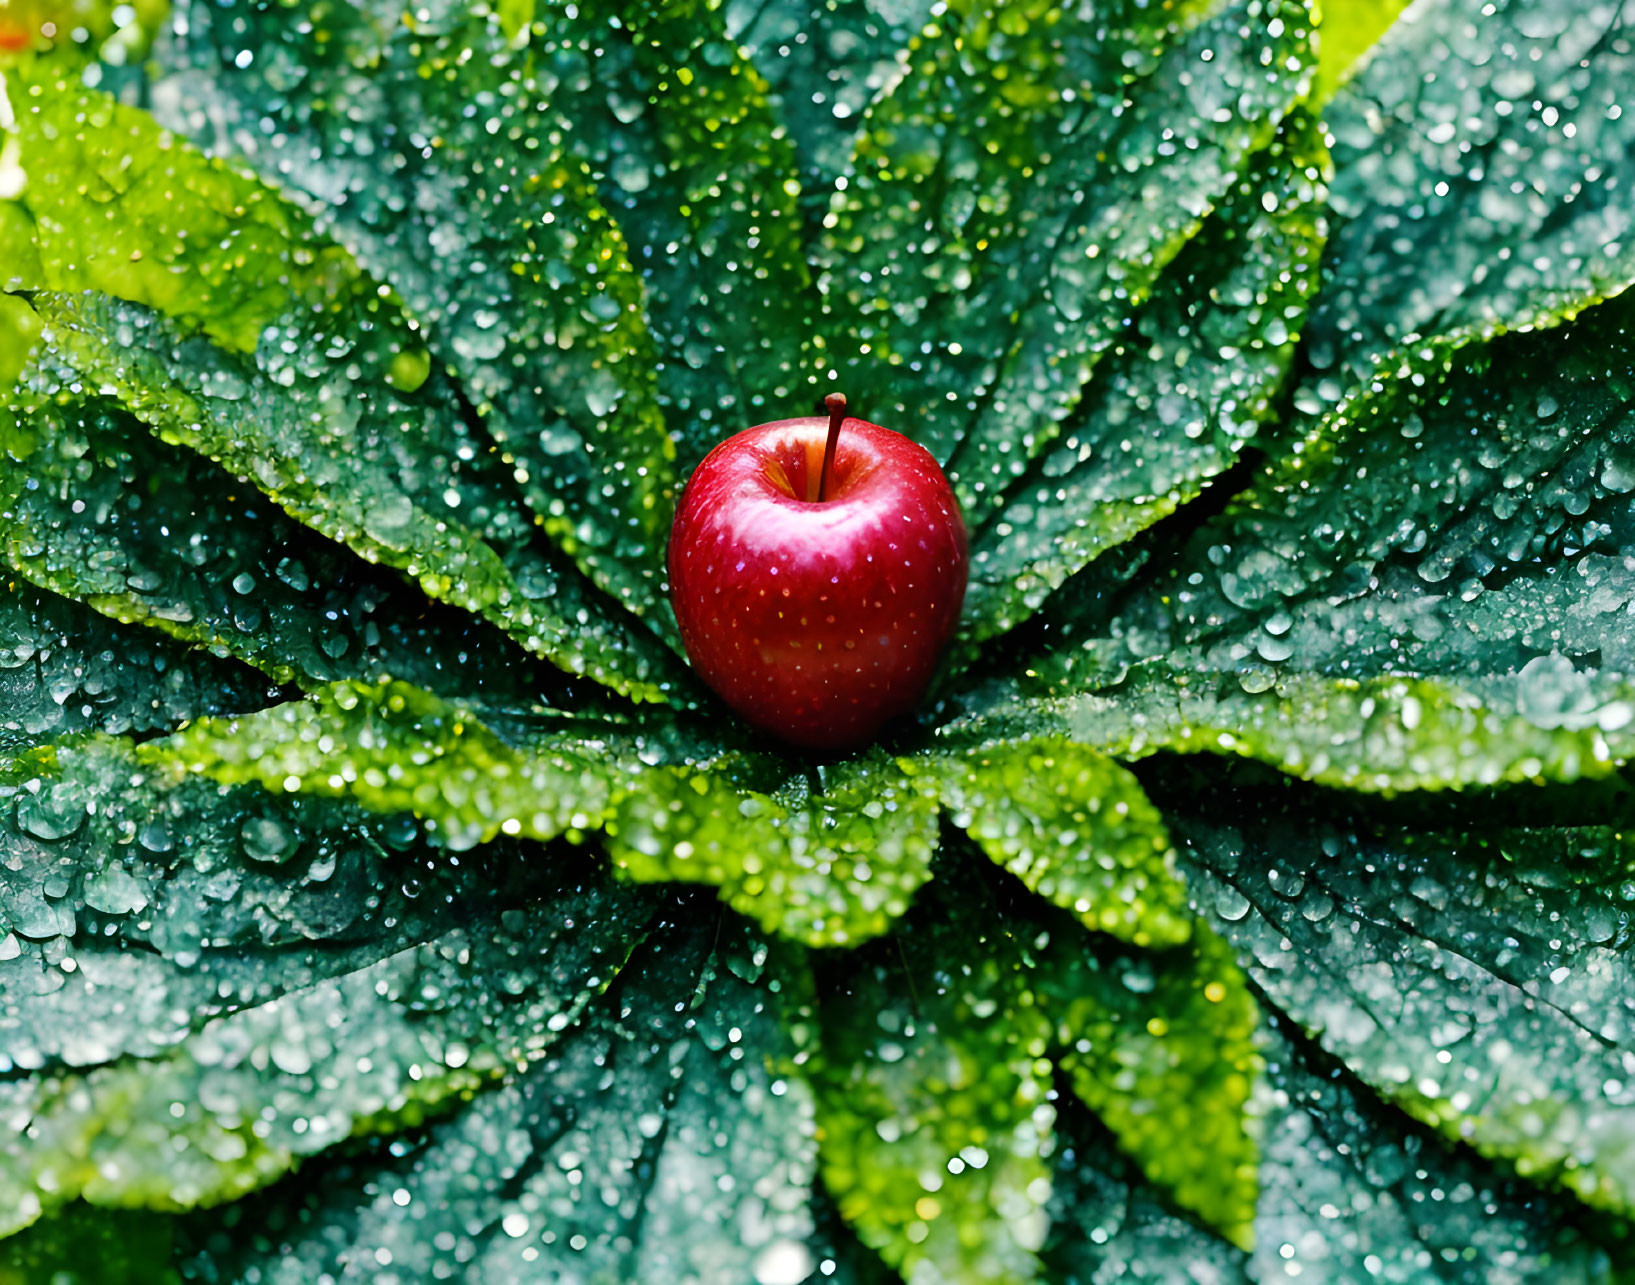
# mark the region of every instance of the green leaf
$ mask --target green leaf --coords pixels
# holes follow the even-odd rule
[[[1311,118],[1298,111],[1283,121],[1276,139],[1226,193],[1221,205],[1155,281],[1150,299],[1106,353],[1083,399],[1063,423],[1061,440],[1047,449],[974,537],[964,630],[978,642],[1012,628],[1088,562],[1178,509],[1226,469],[1274,414],[1272,401],[1289,369],[1308,297],[1312,293],[1326,222],[1320,212],[1327,158]]]
[[[1377,43],[1407,5],[1407,0],[1330,0],[1321,6],[1317,45],[1318,61],[1308,101],[1315,109],[1327,104],[1339,87],[1356,74]]]
[[[773,109],[760,73],[738,53],[719,5],[692,1],[630,8],[613,31],[592,7],[553,6],[540,31],[552,79],[560,86],[552,104],[575,119],[572,149],[589,166],[601,199],[618,222],[645,287],[645,313],[658,350],[657,389],[684,475],[722,438],[754,422],[782,418],[816,400],[817,367],[805,349],[818,303],[802,241],[795,148]]]
[[[37,341],[40,329],[39,319],[32,309],[23,299],[8,294],[0,294],[0,369],[0,384],[8,387],[13,384],[25,368],[29,354]],[[10,250],[12,238],[8,230],[3,242]],[[28,244],[19,237],[19,245]]]
[[[271,694],[264,681],[238,665],[102,619],[82,606],[27,585],[0,580],[0,755],[43,743],[67,733],[93,730],[112,733],[167,731],[185,720],[255,708]]]
[[[654,699],[680,681],[665,650],[638,631],[619,630],[605,610],[591,615],[584,596],[557,588],[528,594],[491,544],[456,518],[460,494],[417,477],[382,433],[387,417],[410,413],[410,408],[388,401],[375,422],[356,416],[347,403],[364,401],[367,391],[341,382],[318,385],[267,378],[201,342],[185,343],[149,313],[91,296],[38,295],[32,302],[49,326],[53,343],[39,360],[68,388],[80,373],[114,394],[167,443],[199,451],[235,474],[248,477],[292,516],[373,561],[386,562],[416,579],[423,592],[488,619],[533,651],[570,670],[586,671],[630,695]],[[185,383],[168,374],[178,365],[193,373]],[[569,576],[553,568],[550,574],[570,586]],[[536,614],[529,598],[547,598]],[[54,359],[65,361],[69,371],[53,370]]]
[[[1635,688],[1621,679],[1602,682],[1547,661],[1528,672],[1466,684],[1433,678],[1387,676],[1361,679],[1246,669],[1240,673],[1198,674],[1161,660],[1132,669],[1125,681],[1100,693],[1002,704],[948,734],[953,744],[1023,735],[1062,735],[1116,756],[1141,757],[1162,751],[1244,755],[1305,779],[1359,790],[1382,791],[1454,789],[1543,779],[1561,781],[1609,776],[1632,751],[1622,722]],[[1556,704],[1581,707],[1564,718]]]
[[[1256,1282],[1301,1277],[1409,1282],[1427,1279],[1479,1282],[1494,1280],[1609,1283],[1622,1278],[1620,1264],[1591,1239],[1574,1230],[1572,1213],[1527,1184],[1496,1177],[1471,1154],[1407,1123],[1315,1051],[1274,1032],[1267,1042],[1268,1078],[1277,1091],[1267,1126],[1262,1172],[1265,1188],[1250,1275]]]
[[[33,251],[12,288],[100,291],[184,320],[236,352],[255,352],[266,328],[309,307],[337,322],[354,313],[385,325],[389,339],[412,357],[423,343],[339,246],[314,239],[311,219],[261,184],[188,148],[146,114],[84,89],[54,61],[46,60],[6,74],[23,181],[7,206],[7,233],[27,228]]]
[[[818,770],[815,780],[767,756],[731,756],[706,765],[658,767],[623,788],[608,834],[608,851],[619,871],[640,882],[678,880],[716,884],[729,904],[766,928],[814,945],[851,944],[880,934],[905,911],[915,890],[926,880],[938,837],[936,808],[887,756],[876,753]]]
[[[1254,1039],[1260,1016],[1228,947],[1212,933],[1200,930],[1181,952],[1155,957],[1061,945],[1041,973],[1037,988],[1064,1052],[1057,1060],[1079,1098],[1098,1115],[1152,1182],[1236,1243],[1250,1248],[1258,1193],[1258,1131],[1247,1116],[1260,1065]]]
[[[928,1282],[1026,1281],[1038,1278],[1051,1192],[1052,1106],[1047,1051],[1048,1016],[1037,1009],[1007,924],[965,914],[939,882],[917,908],[910,925],[895,938],[898,951],[870,950],[820,1006],[823,1053],[814,1073],[823,1177],[846,1221],[906,1279]]]
[[[1184,1219],[1118,1155],[1112,1138],[1064,1106],[1057,1129],[1055,1224],[1044,1254],[1052,1282],[1080,1285],[1123,1279],[1164,1281],[1201,1279],[1238,1284],[1306,1279],[1345,1281],[1553,1282],[1606,1285],[1622,1279],[1619,1261],[1575,1224],[1570,1207],[1523,1181],[1495,1177],[1474,1153],[1411,1124],[1313,1047],[1274,1028],[1263,1037],[1267,1080],[1259,1205],[1252,1256],[1235,1250]]]
[[[542,1059],[500,1090],[481,1096],[459,1115],[356,1158],[324,1164],[232,1213],[200,1215],[177,1225],[178,1262],[197,1271],[231,1270],[289,1283],[390,1268],[409,1280],[465,1275],[501,1285],[556,1277],[603,1284],[661,1277],[797,1285],[817,1266],[809,1191],[814,1167],[810,1094],[785,1068],[795,1051],[784,1025],[798,1014],[798,973],[737,925],[716,926],[713,915],[686,916],[686,902],[620,974],[616,1002],[599,1004]]]
[[[56,60],[98,60],[113,67],[135,62],[145,56],[168,8],[166,0],[127,0],[118,4],[103,0],[8,0],[5,13],[0,15],[0,70],[15,61],[27,61],[37,53],[48,53]]]
[[[46,1280],[55,1285],[180,1285],[181,1277],[162,1265],[170,1261],[172,1246],[170,1219],[164,1216],[140,1212],[94,1210],[78,1203],[60,1217],[39,1223],[21,1235],[0,1242],[0,1285],[25,1285]]]
[[[166,118],[185,131],[220,135],[268,177],[327,203],[333,224],[365,265],[389,280],[427,325],[429,342],[469,392],[535,515],[551,535],[605,589],[638,613],[655,608],[674,482],[674,452],[655,398],[654,347],[643,318],[644,293],[624,236],[568,142],[573,123],[554,104],[557,77],[482,13],[453,5],[406,16],[400,5],[373,2],[357,6],[317,3],[216,15],[204,10],[159,51],[168,66],[206,71],[176,82]],[[275,69],[297,65],[303,74],[286,82]],[[248,46],[259,52],[239,68],[239,52]],[[366,93],[356,78],[359,66],[368,67]]]
[[[1175,871],[1172,848],[1162,821],[1133,776],[1111,759],[1061,738],[1012,741],[959,754],[901,761],[903,768],[949,811],[951,823],[966,829],[988,855],[1037,893],[1076,915],[1084,924],[1142,945],[1172,945],[1186,940],[1192,928],[1185,886]]]
[[[255,665],[277,681],[313,687],[344,679],[400,678],[443,692],[514,708],[557,702],[565,694],[558,670],[524,661],[498,629],[451,607],[427,601],[413,586],[323,539],[202,457],[165,448],[125,412],[102,397],[82,403],[36,405],[27,415],[27,434],[0,428],[1,554],[18,574],[120,621],[141,622],[204,649]],[[148,640],[139,655],[165,644]]]
[[[354,1134],[411,1124],[515,1067],[536,1060],[619,968],[652,914],[644,898],[610,904],[606,890],[579,872],[528,871],[511,861],[456,863],[427,850],[392,860],[367,830],[338,825],[332,805],[274,804],[263,791],[225,791],[142,765],[117,742],[58,748],[55,770],[7,791],[5,913],[15,931],[4,939],[8,1035],[0,1097],[17,1131],[0,1153],[6,1231],[77,1195],[96,1203],[178,1209],[241,1195]],[[304,939],[311,948],[269,952],[267,947]]]
[[[1101,4],[638,0],[610,5],[179,2],[147,52],[148,9],[72,2],[75,16],[5,63],[0,125],[0,555],[0,921],[0,1216],[14,1229],[0,1272],[119,1276],[128,1229],[155,1279],[805,1280],[1614,1283],[1630,1260],[1624,764],[1635,732],[1635,472],[1631,465],[1625,16],[1591,0],[1414,4],[1316,7],[1285,0]],[[836,762],[788,753],[739,725],[681,674],[662,584],[667,516],[683,469],[734,427],[801,413],[829,385],[945,458],[969,516],[976,570],[962,634],[919,717]]]
[[[1554,324],[1635,281],[1635,219],[1618,179],[1635,143],[1635,125],[1620,100],[1631,71],[1627,18],[1618,10],[1583,0],[1547,5],[1510,0],[1475,22],[1456,0],[1414,5],[1390,28],[1360,72],[1323,108],[1335,161],[1331,195],[1335,218],[1321,298],[1311,317],[1309,354],[1316,373],[1306,393],[1313,407],[1336,402],[1352,384],[1372,376],[1376,361],[1421,339],[1444,337],[1455,342]]]
[[[501,607],[513,585],[495,552],[448,513],[428,511],[404,493],[398,478],[356,446],[346,404],[358,395],[338,388],[280,390],[272,381],[201,342],[185,343],[153,313],[92,294],[68,295],[44,293],[31,301],[48,328],[48,345],[37,358],[42,370],[29,379],[33,392],[61,397],[84,380],[108,391],[169,444],[199,451],[236,475],[248,478],[294,517],[338,542],[349,543],[370,561],[385,560],[415,576],[428,596],[449,599],[470,612],[507,620]],[[189,373],[180,380],[169,374],[177,366]]]
[[[828,309],[846,336],[829,340],[834,365],[860,414],[898,424],[944,461],[962,506],[979,523],[1079,401],[1091,370],[1160,275],[1302,91],[1310,69],[1307,14],[1299,4],[1228,5],[1207,18],[1134,4],[1092,14],[1033,5],[960,5],[935,18],[910,56],[914,72],[870,110],[847,187],[832,198],[824,244]],[[1193,74],[1204,59],[1211,74]]]
[[[823,1050],[815,1071],[825,1180],[862,1238],[911,1280],[1038,1280],[1051,1196],[1058,1078],[1096,1112],[1151,1182],[1233,1239],[1248,1240],[1255,1207],[1257,1147],[1248,1122],[1248,1101],[1259,1070],[1253,1041],[1258,1016],[1229,953],[1213,935],[1171,953],[1136,952],[1060,917],[1018,916],[1014,889],[984,880],[973,867],[944,868],[893,938],[894,951],[875,946],[820,986]]]
[[[1292,822],[1253,798],[1236,803],[1237,824],[1188,824],[1188,863],[1199,869],[1199,895],[1217,927],[1243,953],[1256,986],[1380,1094],[1451,1137],[1510,1162],[1522,1174],[1562,1183],[1592,1203],[1627,1212],[1635,1195],[1635,1097],[1625,1088],[1629,1006],[1635,985],[1619,946],[1634,858],[1620,829],[1610,826],[1536,827],[1489,825],[1444,832]]]
[[[272,791],[348,798],[376,813],[414,815],[445,844],[463,850],[501,835],[578,840],[606,826],[608,852],[618,873],[637,882],[703,882],[718,886],[728,904],[774,931],[814,944],[847,943],[883,933],[926,877],[937,839],[935,808],[886,756],[824,768],[820,792],[767,756],[742,756],[705,765],[694,759],[685,728],[646,736],[632,728],[556,714],[516,728],[511,741],[498,737],[473,709],[399,682],[374,685],[353,682],[237,720],[206,720],[140,751],[149,761],[177,764],[228,784],[255,782]]]
[[[847,170],[870,105],[893,88],[907,66],[907,48],[931,18],[932,0],[872,0],[830,7],[819,0],[727,0],[724,9],[729,36],[770,86],[782,126],[788,133],[809,186],[803,200],[816,198]]]
[[[1135,1281],[1207,1280],[1226,1285],[1249,1285],[1244,1252],[1179,1212],[1121,1153],[1116,1140],[1069,1097],[1064,1102],[1058,1124],[1059,1147],[1053,1158],[1054,1184],[1052,1235],[1040,1254],[1052,1285],[1093,1285],[1122,1275]]]
[[[1606,775],[1630,753],[1632,659],[1623,610],[1635,592],[1622,551],[1631,539],[1629,425],[1622,414],[1631,302],[1621,298],[1594,309],[1563,329],[1464,349],[1432,374],[1405,371],[1334,417],[1330,433],[1270,467],[1231,508],[1163,556],[1163,576],[1126,592],[1092,581],[1062,597],[1047,649],[1029,660],[1022,692],[1081,692],[1039,707],[1007,706],[1032,731],[1057,726],[1087,743],[1125,754],[1172,748],[1242,752],[1314,780],[1366,789],[1405,789]]]
[[[315,239],[310,219],[262,185],[188,149],[146,117],[38,72],[30,84],[29,110],[19,116],[23,163],[33,174],[19,198],[41,265],[29,288],[93,289],[147,306],[253,358],[240,362],[128,309],[49,296],[39,302],[56,324],[57,350],[44,355],[48,365],[63,362],[109,388],[170,441],[202,451],[271,494],[296,517],[421,580],[423,590],[482,611],[531,650],[638,697],[660,699],[680,681],[664,648],[533,544],[533,524],[518,510],[500,460],[461,420],[459,391],[432,369],[418,321],[339,247]],[[65,176],[99,175],[95,199],[87,201]],[[128,147],[143,153],[142,166],[119,162]],[[176,368],[193,372],[174,389]]]
[[[542,840],[564,835],[576,840],[606,819],[617,764],[605,762],[606,744],[564,719],[560,734],[522,752],[505,743],[465,708],[403,683],[335,685],[309,700],[280,705],[243,719],[204,721],[139,751],[147,762],[177,764],[230,785],[255,782],[269,790],[350,798],[373,812],[414,814],[449,847],[464,849],[502,834]]]

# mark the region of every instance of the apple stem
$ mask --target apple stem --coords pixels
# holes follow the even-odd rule
[[[837,392],[826,395],[825,403],[830,415],[826,446],[818,485],[817,502],[825,502],[828,482],[837,448],[841,425],[845,416],[847,400],[844,394]]]

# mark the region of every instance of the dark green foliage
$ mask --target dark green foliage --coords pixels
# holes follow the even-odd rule
[[[1635,1254],[1635,982],[1626,966],[1635,886],[1625,768],[1635,736],[1635,461],[1628,26],[1617,8],[1585,0],[1401,6],[960,0],[950,3],[178,0],[171,9],[83,4],[0,61],[0,1281],[858,1282],[1356,1281],[1611,1285]],[[938,454],[967,510],[974,563],[961,631],[928,706],[847,759],[792,754],[734,722],[685,669],[664,593],[667,523],[690,467],[732,430],[810,411],[829,389]]]

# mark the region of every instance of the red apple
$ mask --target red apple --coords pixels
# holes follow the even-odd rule
[[[957,502],[936,460],[919,445],[889,429],[844,415],[845,398],[830,395],[831,416],[774,421],[741,432],[718,445],[689,478],[674,520],[668,556],[672,600],[686,650],[701,678],[747,721],[789,742],[823,751],[853,748],[919,701],[959,616],[969,570],[967,536]]]

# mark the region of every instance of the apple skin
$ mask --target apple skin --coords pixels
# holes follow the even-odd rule
[[[940,467],[926,450],[897,432],[851,417],[842,422],[825,501],[815,501],[830,420],[814,417],[771,422],[745,430],[719,444],[692,473],[675,514],[668,554],[671,597],[686,651],[702,679],[748,722],[786,741],[814,750],[845,751],[869,741],[884,723],[917,705],[958,620],[968,577],[968,539],[959,506]]]

